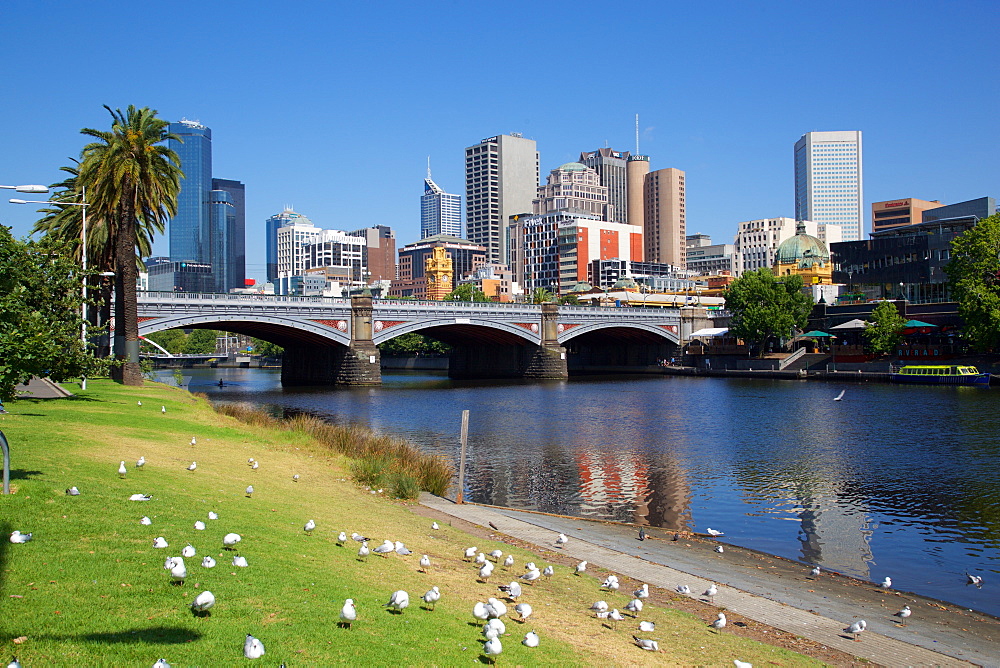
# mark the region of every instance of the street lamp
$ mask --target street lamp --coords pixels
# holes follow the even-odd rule
[[[81,202],[69,202],[53,200],[41,201],[33,201],[18,199],[10,199],[9,203],[20,204],[52,204],[70,206],[78,206],[82,209],[81,246],[81,264],[83,276],[82,285],[82,296],[83,300],[82,309],[81,340],[85,351],[87,340],[87,322],[88,312],[87,303],[88,293],[86,272],[88,268],[87,259],[87,209],[88,205],[86,201],[85,187],[81,191]],[[29,186],[1,186],[5,188],[13,188],[20,192],[48,192],[48,187],[28,185]],[[82,377],[81,382],[81,390],[86,390],[86,377]]]

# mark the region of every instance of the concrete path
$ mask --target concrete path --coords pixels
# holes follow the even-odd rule
[[[672,541],[673,534],[648,528],[650,539],[640,542],[635,527],[469,504],[457,505],[446,499],[423,494],[420,503],[434,510],[485,527],[492,522],[501,533],[553,550],[556,532],[564,533],[571,538],[560,552],[671,592],[680,584],[687,584],[693,592],[704,592],[713,581],[721,585],[714,604],[749,618],[882,665],[891,666],[935,666],[975,664],[1000,667],[1000,620],[907,593],[881,590],[875,585],[828,573],[813,579],[801,564],[726,545],[724,554],[715,553],[716,542],[696,537]],[[861,642],[855,642],[842,630],[857,619],[865,619],[869,624]],[[899,626],[892,614],[907,604],[915,611],[904,628]]]
[[[16,386],[15,390],[19,396],[26,397],[46,399],[61,398],[72,396],[70,392],[58,384],[46,378],[32,377],[27,383]]]

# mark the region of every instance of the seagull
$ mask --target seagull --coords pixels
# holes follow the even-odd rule
[[[484,645],[484,652],[486,656],[492,659],[492,663],[496,663],[496,657],[502,653],[502,646],[500,641],[497,637],[486,641]]]
[[[551,564],[542,571],[542,575],[546,577],[547,578],[551,577],[554,573],[554,568]]]
[[[259,467],[259,462],[255,460],[251,465],[251,469],[254,470],[258,469]]]
[[[142,406],[142,403],[140,399],[138,402],[137,400],[137,406],[140,407]]]
[[[525,565],[525,570],[536,570],[536,566],[534,562],[527,562]]]
[[[219,516],[218,515],[217,513],[213,511],[209,511],[208,515],[208,519],[213,520],[217,520]]]
[[[430,605],[432,610],[436,607],[436,602],[440,599],[441,595],[438,586],[433,586],[430,590],[425,593],[422,598],[426,605]]]
[[[492,558],[496,563],[503,556],[503,552],[498,549],[490,552],[488,556]]]
[[[683,594],[688,595],[691,593],[690,587],[686,585],[680,585],[676,587],[676,591],[679,593]]]
[[[193,461],[192,462],[187,468],[188,471],[192,471],[196,470],[197,466],[197,462]]]
[[[704,593],[703,595],[708,598],[711,603],[714,603],[714,598],[718,592],[718,587],[714,582]]]
[[[649,597],[649,584],[643,584],[641,588],[633,592],[633,596],[638,599],[644,599]]]
[[[645,541],[647,537],[647,535],[643,527],[640,527],[638,538],[639,541]]]
[[[507,614],[507,607],[502,602],[495,598],[488,598],[487,606],[487,610],[491,618],[500,618]]]
[[[749,662],[745,662],[737,659],[734,659],[733,661],[735,668],[753,668],[753,664]]]
[[[254,489],[252,485],[247,486],[247,487],[245,491],[246,495],[247,498],[251,498],[254,491]]]
[[[431,563],[428,555],[424,554],[421,558],[419,562],[420,568],[420,572],[426,573],[426,569],[430,567]]]
[[[244,568],[248,567],[248,564],[246,558],[242,556],[237,555],[233,557],[232,564],[234,566]]]
[[[248,466],[253,464],[254,460],[255,461],[253,457],[247,459]]]
[[[492,574],[494,566],[492,562],[488,562],[483,564],[479,570],[479,579],[486,582]]]
[[[637,646],[644,650],[651,651],[659,651],[659,647],[657,641],[653,640],[640,638],[635,636],[632,636]]]
[[[535,631],[531,631],[525,635],[523,641],[522,639],[522,644],[530,648],[538,647],[539,643],[539,636]]]
[[[431,528],[434,530],[439,530],[440,527],[439,526],[437,522],[435,521],[436,522],[432,522]]]
[[[860,634],[867,629],[866,628],[867,624],[865,620],[860,620],[851,624],[848,628],[844,629],[844,632],[853,635],[855,641],[860,641]]]
[[[140,524],[143,525],[147,525],[147,526],[152,524],[151,519],[147,516],[145,516],[140,519]]]
[[[499,630],[493,626],[487,623],[483,626],[482,631],[483,636],[488,640],[497,638],[500,634]]]
[[[464,556],[466,560],[475,558],[478,551],[478,547],[470,547],[465,549]]]
[[[617,609],[613,609],[609,614],[608,618],[614,623],[614,628],[617,629],[617,623],[625,619],[625,618]]]
[[[399,541],[394,541],[394,547],[396,553],[402,556],[408,556],[412,554],[412,551],[406,548],[405,544]]]
[[[311,535],[312,531],[316,528],[316,524],[314,520],[310,519],[306,523],[303,528],[303,529],[307,535]]]
[[[383,544],[372,549],[372,552],[385,556],[386,555],[393,552],[395,550],[395,546],[393,542],[387,539],[383,543]]]
[[[638,598],[633,598],[624,608],[625,610],[636,615],[643,610],[644,604],[642,600]]]
[[[484,621],[488,620],[489,616],[489,612],[485,603],[481,602],[476,602],[473,608],[472,613],[475,618]]]
[[[892,586],[892,581],[890,577],[886,576],[884,580],[882,582],[880,586],[885,589],[891,588]]]
[[[185,548],[182,549],[182,556],[186,558],[192,558],[196,555],[196,551],[194,547],[189,543]]]
[[[541,572],[536,568],[531,570],[519,577],[527,582],[533,582],[541,577]]]
[[[293,480],[293,482],[298,482],[300,478],[300,475],[298,474],[294,474],[292,478]]]
[[[842,390],[834,399],[834,401],[838,401],[838,402],[842,400],[846,392],[846,390]]]
[[[11,534],[9,539],[11,543],[18,544],[22,544],[32,540],[33,534],[31,533],[22,533],[18,530],[14,530]]]
[[[201,531],[205,530],[206,526],[204,522],[200,520],[197,520],[194,525],[194,529],[197,530]]]
[[[164,537],[156,537],[153,542],[153,548],[161,549],[168,547],[168,543]]]
[[[182,584],[187,575],[186,567],[182,559],[176,557],[171,560],[173,565],[170,571],[170,576],[173,582],[177,584]]]
[[[214,568],[216,564],[215,559],[210,556],[205,556],[202,561],[202,567],[207,568]]]
[[[171,668],[171,665],[164,660],[166,659],[160,658],[157,662],[153,664],[152,668]],[[8,668],[12,668],[9,665]],[[141,401],[140,404],[141,406]],[[19,668],[19,664],[18,667]]]
[[[717,545],[714,551],[721,554],[724,553],[724,547],[721,545]]]
[[[655,629],[655,623],[648,621],[640,621],[639,626],[639,632],[653,632]]]
[[[559,533],[555,543],[557,547],[561,547],[567,543],[568,539],[566,535],[562,533]]]
[[[146,462],[145,458],[144,456],[140,456],[140,457],[136,462],[135,466],[136,468],[140,468],[144,466]]]
[[[194,437],[191,438],[190,444],[191,446],[195,446],[197,443],[196,438]]]
[[[597,613],[604,613],[608,611],[609,607],[606,601],[601,600],[595,602],[589,609]]]
[[[521,622],[523,622],[532,614],[533,610],[532,606],[527,603],[520,603],[516,605],[515,604],[514,609],[518,614]]]
[[[809,574],[813,577],[818,577],[821,573],[821,567],[818,565],[814,565]]]
[[[585,572],[587,567],[588,562],[585,560],[578,563],[575,568],[575,574],[578,575]]]
[[[513,601],[520,597],[522,592],[521,586],[518,582],[514,581],[507,585],[502,585],[498,587],[498,590],[504,592],[511,601]]]
[[[193,612],[197,615],[200,613],[206,613],[215,603],[215,596],[211,593],[213,592],[205,590],[195,598],[191,605]]]
[[[983,583],[983,577],[971,574],[967,572],[967,584],[972,584],[977,586],[981,588]]]
[[[134,494],[129,497],[129,500],[134,501],[147,501],[152,499],[151,495],[138,494]]]
[[[613,593],[618,591],[620,587],[619,581],[616,578],[612,580],[610,578],[602,584],[602,588],[607,589],[608,591]]]
[[[720,531],[710,528],[706,528],[706,533],[713,537],[716,537],[724,535],[724,533]]]
[[[727,621],[726,617],[724,613],[720,612],[716,620],[711,623],[712,628],[717,631],[721,631],[726,625]]]
[[[76,486],[72,486],[72,487],[66,490],[66,494],[71,496],[75,496],[81,494]]]
[[[126,468],[124,460],[122,460],[119,467],[118,472],[119,476],[123,478],[127,475],[127,468]]]
[[[408,606],[409,602],[408,593],[403,590],[396,590],[391,596],[390,600],[385,606],[397,611],[401,613]]]
[[[229,533],[224,536],[223,540],[223,544],[225,549],[232,549],[232,545],[233,546],[240,542],[242,538],[239,534],[233,533]]]
[[[476,555],[475,562],[475,563],[480,565],[485,564],[487,559],[485,554],[481,552],[480,552]]]
[[[338,536],[337,543],[339,546],[343,546],[346,542],[348,538],[346,532],[341,531]]]
[[[496,636],[502,635],[506,632],[506,628],[504,623],[498,618],[490,618],[484,628],[484,635],[485,633],[485,629],[488,628],[492,629],[496,632]]]
[[[354,604],[353,599],[346,599],[344,606],[343,606],[339,616],[341,621],[341,625],[347,628],[351,628],[352,623],[357,620],[357,613]]]
[[[610,588],[612,584],[618,583],[618,579],[616,575],[610,574],[606,579],[601,585],[601,588]]]
[[[258,639],[251,635],[247,634],[244,646],[244,656],[249,659],[254,659],[259,658],[266,653],[263,643]]]
[[[355,532],[351,534],[351,538],[356,541],[359,542],[367,542],[369,539]]]
[[[503,564],[505,568],[509,568],[514,565],[515,561],[513,555],[508,555],[505,559]]]
[[[166,409],[164,404],[162,407],[161,405],[161,414],[165,414],[166,413]]]
[[[363,559],[366,560],[370,552],[367,542],[363,542],[359,549],[358,554],[359,559]]]
[[[893,615],[900,618],[900,626],[906,626],[906,621],[908,617],[912,614],[911,608],[907,605],[901,609]]]

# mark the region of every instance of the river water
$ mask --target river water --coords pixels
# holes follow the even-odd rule
[[[465,497],[469,501],[700,531],[710,527],[725,532],[725,541],[879,582],[891,575],[894,586],[1000,616],[1000,421],[996,389],[791,381],[690,377],[627,377],[527,383],[503,381],[456,382],[437,375],[384,375],[382,387],[349,389],[282,389],[277,371],[253,369],[185,370],[192,391],[204,392],[217,402],[247,401],[280,412],[301,411],[341,424],[357,423],[401,437],[458,462],[461,410],[471,410]],[[966,584],[966,571],[986,577],[983,589]],[[847,390],[842,402],[832,401],[842,388]]]

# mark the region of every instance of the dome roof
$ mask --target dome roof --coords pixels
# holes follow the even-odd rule
[[[612,289],[615,290],[622,289],[626,290],[631,289],[637,289],[638,285],[634,279],[630,277],[625,277],[620,279],[613,285]]]
[[[801,268],[807,268],[817,264],[822,266],[830,262],[830,254],[825,243],[816,237],[806,234],[801,227],[797,234],[787,239],[778,246],[775,257],[775,264],[789,264],[794,263]]]
[[[562,165],[557,169],[560,171],[584,171],[588,169],[586,166],[581,163],[577,162],[570,162]]]
[[[572,287],[570,291],[572,293],[582,293],[589,292],[593,290],[593,286],[589,283],[585,281],[581,281]]]

